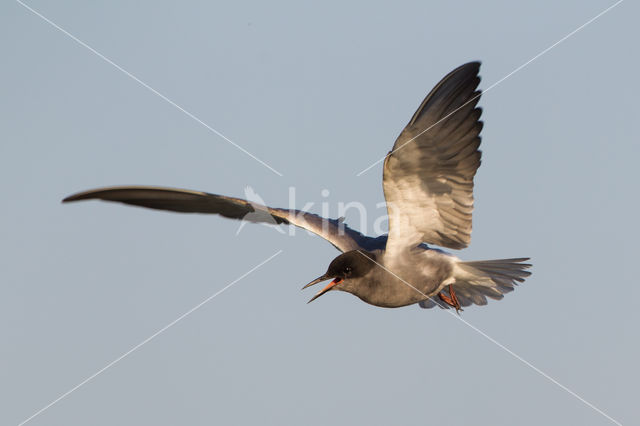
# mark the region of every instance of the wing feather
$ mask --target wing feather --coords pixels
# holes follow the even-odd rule
[[[400,250],[412,247],[423,242],[456,249],[466,247],[470,242],[472,223],[474,176],[481,162],[480,135],[483,125],[479,120],[482,112],[477,106],[481,93],[477,88],[480,82],[478,61],[461,66],[450,73],[429,93],[396,141],[392,151],[387,155],[384,165],[383,185],[389,212],[390,230],[387,250]]]
[[[300,227],[316,234],[327,240],[342,252],[358,249],[363,245],[367,245],[371,239],[345,225],[342,221],[335,219],[327,219],[317,215],[303,211],[268,207],[242,199],[198,191],[172,188],[147,186],[121,186],[95,189],[78,193],[65,198],[62,202],[70,202],[93,199],[122,203],[141,207],[185,213],[217,214],[227,218],[274,224],[290,224]]]

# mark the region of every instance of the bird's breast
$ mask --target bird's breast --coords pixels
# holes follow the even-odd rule
[[[376,306],[387,307],[401,307],[419,302],[435,295],[440,288],[442,283],[449,278],[452,272],[451,256],[431,250],[409,253],[403,258],[388,259],[370,272],[354,289],[353,293],[365,302]]]

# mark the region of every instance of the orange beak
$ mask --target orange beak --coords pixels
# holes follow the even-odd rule
[[[336,278],[326,286],[320,291],[311,299],[310,299],[308,303],[310,303],[316,299],[332,289],[335,286],[343,282],[343,278]],[[330,278],[323,276],[322,276],[308,284],[303,288],[306,288],[319,282]]]

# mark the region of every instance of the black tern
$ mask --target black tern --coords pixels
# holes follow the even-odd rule
[[[373,305],[383,307],[399,307],[418,303],[423,308],[439,307],[460,309],[472,304],[487,305],[487,298],[499,299],[530,275],[528,258],[517,258],[466,262],[429,244],[451,249],[462,249],[471,242],[474,177],[481,161],[480,134],[484,123],[480,119],[482,110],[477,105],[482,92],[478,90],[480,62],[470,62],[457,68],[444,77],[429,93],[395,142],[392,150],[385,157],[383,169],[383,188],[389,215],[389,234],[374,238],[366,236],[344,224],[342,219],[329,219],[304,211],[268,207],[237,198],[190,190],[144,186],[107,187],[78,193],[65,198],[63,202],[96,199],[176,212],[217,214],[227,218],[297,226],[308,230],[326,239],[342,253],[331,262],[326,273],[302,288],[327,280],[333,280],[308,302],[332,290],[346,291]]]

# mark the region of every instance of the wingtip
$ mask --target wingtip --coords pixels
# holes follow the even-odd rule
[[[476,72],[479,71],[480,68],[482,63],[480,60],[476,60],[465,63],[458,68],[471,68],[476,70]]]
[[[477,80],[477,84],[479,85],[481,79],[480,72],[481,65],[481,61],[471,61],[460,66],[457,70],[462,71],[466,73],[470,76],[474,76]]]
[[[99,189],[96,189],[79,192],[70,195],[64,198],[61,202],[64,203],[79,201],[84,200],[100,198],[98,194],[109,188],[103,188]]]
[[[61,201],[61,203],[65,203],[77,201],[84,199],[83,196],[84,193],[75,193],[77,194],[73,194],[66,197]]]
[[[525,257],[521,258],[515,259],[519,267],[523,269],[528,269],[532,267],[534,265],[531,263],[523,263],[531,260],[531,258],[529,257]],[[531,275],[531,271],[522,271],[527,273],[527,276]]]

